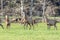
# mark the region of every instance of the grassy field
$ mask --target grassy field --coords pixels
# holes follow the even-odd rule
[[[35,24],[35,29],[33,30],[32,28],[31,30],[25,29],[22,27],[24,26],[17,23],[12,23],[11,28],[10,29],[6,29],[6,27],[4,23],[3,24],[5,28],[4,31],[0,26],[0,40],[60,40],[60,23],[57,24],[58,30],[55,30],[53,26],[52,26],[50,30],[47,30],[47,28],[46,24],[42,23],[38,23],[40,24],[37,26]]]

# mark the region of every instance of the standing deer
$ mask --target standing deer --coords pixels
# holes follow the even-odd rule
[[[34,30],[34,21],[31,17],[27,17],[26,23],[30,26],[29,30],[30,29],[33,27]]]
[[[45,16],[47,25],[49,30],[51,26],[54,26],[55,29],[57,29],[57,25],[56,27],[57,22],[54,18],[54,20],[52,19],[48,19],[47,16]]]
[[[50,16],[46,14],[52,14],[51,13],[55,15],[56,17],[55,13],[55,9],[56,9],[54,5],[50,4],[51,5],[48,5],[45,11],[46,15],[45,13],[44,15],[46,20],[46,22],[49,30],[51,26],[54,26],[55,29],[57,29],[56,23],[57,25],[57,21],[54,16],[54,19],[49,19],[48,16]]]
[[[31,17],[26,14],[30,12],[26,12],[24,17],[22,18],[21,19],[21,23],[25,24],[23,25],[26,26],[27,29],[28,25],[31,27],[29,28],[30,30],[33,24],[33,21]],[[27,10],[26,9],[26,11],[27,11]]]
[[[5,19],[6,23],[6,28],[8,29],[10,27],[10,23],[9,16],[7,14]]]

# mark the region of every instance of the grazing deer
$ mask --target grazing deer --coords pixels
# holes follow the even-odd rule
[[[3,29],[4,29],[3,25],[1,23],[1,17],[0,19],[0,25],[2,28]]]
[[[10,26],[10,21],[8,15],[6,15],[5,22],[6,20],[6,24],[7,30]]]
[[[49,30],[50,28],[50,26],[54,26],[55,29],[57,29],[57,25],[56,27],[57,22],[54,18],[54,20],[52,19],[48,19],[47,16],[45,16],[47,25]]]

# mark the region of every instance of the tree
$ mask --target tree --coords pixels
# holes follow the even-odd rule
[[[45,23],[45,12],[46,0],[43,0],[43,20]]]

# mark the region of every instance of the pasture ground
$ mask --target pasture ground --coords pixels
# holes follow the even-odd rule
[[[34,29],[30,29],[32,30],[24,29],[22,24],[21,26],[19,23],[13,23],[11,24],[11,28],[10,29],[6,29],[5,23],[3,23],[3,24],[5,28],[4,31],[0,26],[0,40],[60,40],[60,23],[57,23],[58,30],[55,30],[53,26],[52,26],[50,30],[47,30],[47,27],[45,23],[39,23],[37,27],[35,24],[35,29],[33,30]]]

